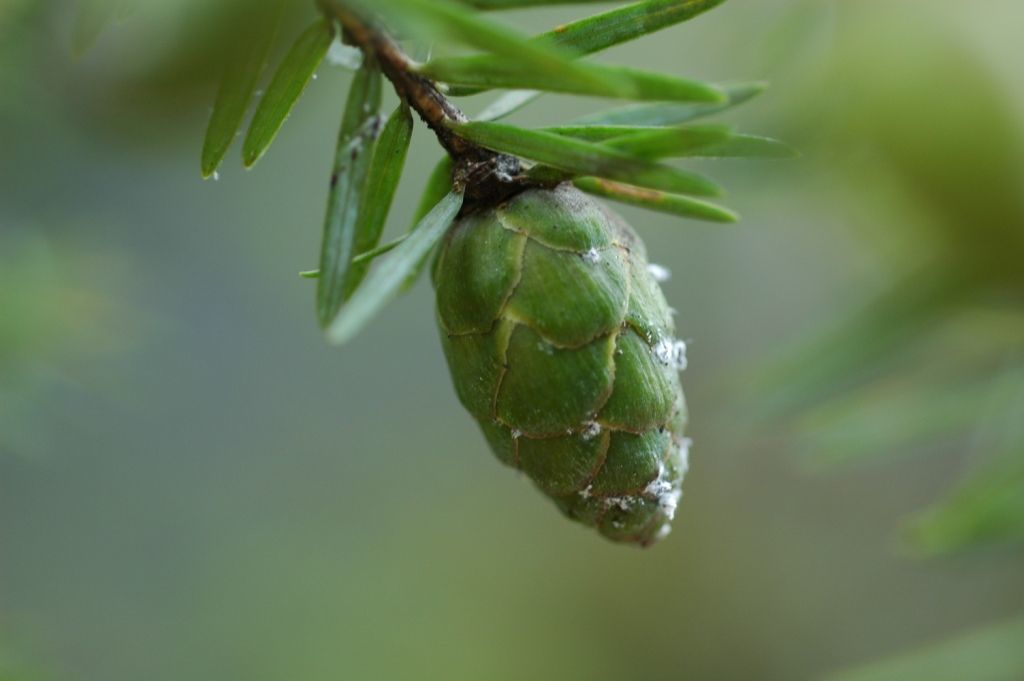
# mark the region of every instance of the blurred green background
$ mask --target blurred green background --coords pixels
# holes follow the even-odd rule
[[[728,117],[748,131],[782,137],[804,151],[797,162],[721,163],[705,169],[728,185],[745,222],[723,229],[621,207],[674,277],[664,286],[692,349],[685,381],[692,412],[693,463],[673,536],[646,552],[612,545],[558,514],[527,482],[499,466],[454,397],[435,332],[427,283],[390,307],[362,338],[341,350],[325,346],[314,322],[312,285],[296,273],[314,266],[336,129],[350,73],[326,63],[265,160],[249,174],[229,162],[217,182],[199,180],[198,154],[218,71],[203,50],[205,3],[155,3],[108,30],[80,59],[72,56],[73,3],[6,0],[0,7],[0,679],[125,681],[197,679],[660,680],[929,679],[1013,681],[1024,679],[1024,358],[1024,42],[1024,9],[1017,0],[958,3],[917,0],[733,0],[703,18],[611,52],[614,61],[715,80],[770,79],[771,91]],[[439,150],[419,129],[390,229],[404,230]],[[594,109],[594,101],[549,97],[516,116],[521,124],[554,124]],[[588,7],[509,12],[509,22],[533,32],[582,14]]]

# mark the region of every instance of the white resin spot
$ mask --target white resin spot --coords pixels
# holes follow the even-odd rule
[[[669,281],[671,278],[671,270],[661,265],[652,263],[647,265],[647,270],[655,281],[659,283],[663,283]]]
[[[684,439],[674,453],[676,466],[679,472],[679,480],[669,480],[669,472],[663,464],[659,465],[658,477],[649,484],[643,492],[644,496],[657,502],[660,510],[669,521],[673,520],[682,495],[681,484],[688,468],[688,458],[689,448],[691,443],[689,439]]]
[[[645,488],[644,495],[656,501],[661,511],[669,521],[673,519],[682,494],[681,489],[675,484],[666,478],[667,474],[664,466],[659,466],[659,476]]]
[[[658,497],[658,501],[659,507],[666,517],[670,520],[674,519],[678,504],[682,496],[682,489],[674,488],[669,492]]]
[[[656,360],[663,365],[676,368],[677,370],[682,371],[686,369],[688,365],[687,352],[687,345],[685,341],[670,339],[662,339],[653,347],[653,353]]]
[[[494,169],[494,173],[496,178],[503,182],[512,182],[521,169],[518,163],[515,159],[507,157],[499,157],[498,161]]]
[[[611,508],[616,507],[623,511],[629,511],[637,501],[636,498],[629,496],[623,496],[621,497],[607,497],[602,500],[606,508]]]
[[[681,472],[681,474],[685,476],[689,469],[689,455],[692,444],[692,440],[689,438],[684,438],[679,447],[677,452],[678,460],[677,464]]]
[[[326,58],[329,64],[352,70],[356,70],[361,67],[363,60],[363,52],[357,48],[345,45],[336,40],[329,48]]]

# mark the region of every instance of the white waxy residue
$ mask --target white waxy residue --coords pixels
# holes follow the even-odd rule
[[[661,265],[652,263],[647,265],[647,270],[655,281],[659,283],[667,282],[671,277],[671,270]]]
[[[663,465],[659,465],[659,476],[645,488],[644,495],[657,501],[660,509],[669,520],[673,520],[682,493],[677,484],[667,479],[668,472]]]
[[[352,70],[356,70],[361,67],[363,60],[363,52],[357,48],[345,45],[337,40],[329,48],[326,58],[329,64]]]
[[[657,479],[653,480],[644,490],[644,494],[650,497],[657,498],[672,491],[672,483],[664,478],[664,469]]]
[[[522,437],[522,431],[518,429],[514,429],[511,431],[511,435],[513,439],[517,440]]]
[[[498,160],[494,169],[494,173],[496,178],[503,182],[512,182],[517,174],[522,171],[516,160],[510,157],[501,156]]]
[[[685,341],[670,339],[662,339],[654,346],[653,351],[655,359],[663,365],[673,367],[680,371],[684,370],[688,367],[687,350],[687,345]]]
[[[637,501],[634,497],[628,496],[623,496],[621,497],[607,497],[602,500],[606,508],[611,508],[616,507],[623,511],[629,511]]]
[[[682,496],[682,491],[678,488],[674,488],[669,492],[658,497],[658,503],[661,510],[669,520],[674,519],[678,504]]]
[[[601,426],[598,422],[591,421],[586,424],[581,432],[581,436],[583,440],[588,441],[598,436],[603,431]]]
[[[689,455],[692,444],[692,440],[689,438],[684,438],[679,447],[677,452],[678,460],[678,464],[681,474],[685,476],[689,469]]]
[[[586,252],[582,256],[585,261],[591,264],[598,264],[601,260],[601,255],[599,251],[595,248],[591,248]]]

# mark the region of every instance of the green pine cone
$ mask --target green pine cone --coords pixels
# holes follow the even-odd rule
[[[553,190],[535,189],[523,192],[499,207],[461,219],[449,232],[433,269],[443,346],[459,399],[479,423],[494,452],[503,463],[521,470],[571,518],[594,527],[610,540],[648,545],[668,534],[687,465],[686,408],[678,374],[685,364],[685,345],[676,340],[671,311],[648,265],[644,246],[629,224],[567,183]]]

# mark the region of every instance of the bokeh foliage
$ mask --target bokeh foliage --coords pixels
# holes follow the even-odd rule
[[[833,98],[813,101],[795,123],[828,143],[820,149],[830,159],[842,158],[853,201],[874,200],[893,219],[862,222],[865,236],[885,250],[877,290],[810,343],[805,342],[771,371],[769,414],[795,417],[804,459],[812,468],[847,466],[916,453],[926,467],[930,457],[957,456],[962,462],[961,481],[939,501],[905,521],[900,540],[920,557],[960,554],[995,544],[1010,546],[1006,559],[1020,564],[1024,530],[1024,266],[1024,126],[1014,104],[978,57],[932,20],[915,20],[903,9],[893,16],[904,21],[879,22],[871,10],[846,7],[840,13],[842,24],[820,78],[834,89]],[[948,679],[1008,680],[1024,676],[1024,633],[1019,620],[987,627],[929,649],[834,678],[861,681]],[[911,34],[902,29],[913,20],[917,26]]]

